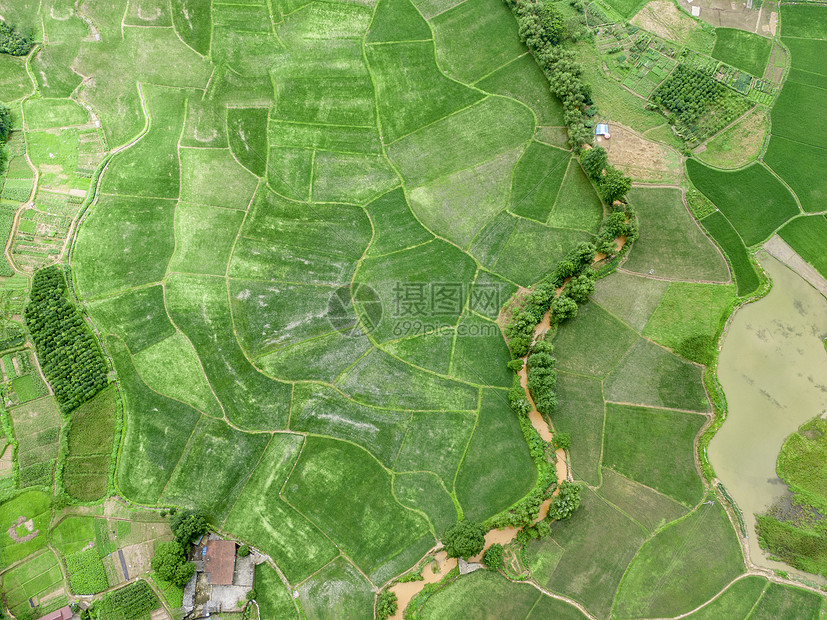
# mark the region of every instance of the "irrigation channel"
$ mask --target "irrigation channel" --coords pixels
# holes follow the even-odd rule
[[[405,610],[411,599],[428,584],[438,582],[457,565],[457,558],[448,558],[445,550],[433,554],[433,562],[436,562],[436,570],[431,570],[426,564],[426,569],[422,571],[423,580],[398,583],[389,589],[398,596],[398,611],[389,620],[402,620]],[[547,422],[537,410],[527,387],[527,369],[525,363],[519,373],[520,382],[530,405],[529,419],[544,441],[551,442],[553,434]],[[510,526],[501,530],[495,529],[489,531],[485,537],[484,549],[495,543],[506,545],[516,537],[520,529]],[[556,451],[556,472],[558,484],[567,479],[569,475],[567,458],[564,450],[560,449]],[[550,329],[550,310],[535,328],[534,335],[535,342]],[[541,505],[535,522],[539,522],[546,517],[553,498],[549,498]],[[484,551],[476,556],[469,558],[469,562],[480,562]]]
[[[755,513],[761,513],[789,492],[776,473],[776,461],[785,439],[803,423],[827,410],[827,354],[823,341],[827,333],[827,299],[801,277],[764,251],[758,253],[759,261],[773,281],[772,289],[767,296],[738,310],[731,321],[723,341],[718,368],[718,376],[728,401],[728,417],[710,443],[708,455],[717,475],[743,512],[749,539],[750,561],[759,567],[796,572],[787,565],[770,560],[760,548],[755,531]],[[812,581],[815,576],[798,573]]]

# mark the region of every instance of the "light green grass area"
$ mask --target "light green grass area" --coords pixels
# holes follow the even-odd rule
[[[28,99],[23,106],[26,122],[30,130],[46,129],[79,125],[83,125],[89,122],[89,117],[87,111],[75,102],[67,99]]]
[[[21,620],[32,620],[66,604],[67,600],[63,587],[63,576],[57,559],[52,552],[47,551],[28,559],[3,575],[3,586],[5,602],[12,613]]]
[[[688,510],[676,501],[644,485],[635,482],[611,469],[606,468],[602,469],[602,483],[598,492],[602,498],[608,501],[628,516],[651,532],[656,530],[686,514]]]
[[[169,277],[166,288],[168,311],[175,322],[192,343],[200,359],[208,380],[231,422],[244,428],[283,429],[286,423],[290,386],[261,375],[248,361],[234,336],[226,284],[222,279],[189,276]],[[227,373],[227,368],[233,368],[232,373]]]
[[[220,522],[225,519],[246,482],[251,472],[258,462],[270,439],[270,435],[245,433],[234,429],[221,420],[213,420],[202,416],[195,428],[187,446],[163,491],[160,503],[199,508],[214,522]],[[208,469],[213,469],[209,476],[197,475]],[[217,462],[223,463],[219,469],[212,466]]]
[[[439,71],[436,65],[435,47],[433,41],[397,43],[367,47],[365,51],[376,87],[378,111],[383,138],[386,143],[392,142],[426,125],[434,122],[481,99],[484,95],[451,80]],[[417,89],[408,88],[411,83],[417,84]]]
[[[610,277],[601,279],[597,282],[593,300],[605,308],[610,308],[613,313],[637,331],[642,331],[652,314],[657,308],[669,285],[667,282],[622,272],[616,272]]]
[[[733,125],[706,142],[704,150],[696,155],[699,160],[709,165],[720,168],[729,169],[737,168],[753,162],[761,155],[765,145],[767,134],[770,128],[768,111],[762,107],[756,107]]]
[[[671,279],[696,280],[726,282],[729,278],[728,270],[724,259],[695,223],[683,202],[680,190],[668,188],[635,188],[630,193],[630,200],[637,210],[640,226],[640,235],[623,268],[646,275],[653,270],[653,275]]]
[[[564,125],[562,105],[550,92],[547,80],[531,54],[525,54],[475,83],[477,87],[490,93],[508,96],[523,103],[532,109],[539,125],[558,127]]]
[[[379,255],[404,249],[424,242],[433,239],[433,235],[425,229],[416,219],[408,206],[404,191],[400,188],[387,193],[368,204],[365,208],[372,223],[374,234],[367,255]]]
[[[401,174],[408,187],[413,188],[488,160],[499,154],[512,150],[526,143],[533,137],[534,129],[533,115],[529,109],[509,98],[490,96],[483,100],[421,129],[399,140],[387,148],[388,155]]]
[[[642,333],[646,337],[668,347],[686,359],[708,365],[713,359],[716,343],[735,299],[735,287],[731,285],[721,285],[678,282],[673,282],[669,286],[657,309],[650,319]]]
[[[455,486],[457,498],[467,518],[479,521],[505,509],[523,496],[533,487],[536,477],[536,472],[515,416],[508,405],[503,392],[485,389],[476,427],[458,473]]]
[[[823,605],[823,598],[817,594],[806,590],[776,583],[770,583],[764,594],[749,617],[755,620],[815,620],[821,617],[821,609]]]
[[[643,528],[606,503],[592,490],[585,488],[581,491],[581,505],[573,517],[553,525],[551,537],[564,551],[550,579],[542,585],[553,592],[568,596],[582,604],[591,613],[600,617],[608,616],[617,587],[627,567],[646,537]],[[593,562],[596,557],[600,557],[600,562]],[[530,563],[532,557],[527,554]]]
[[[736,282],[739,296],[747,296],[758,288],[760,281],[741,238],[724,215],[720,212],[716,212],[703,219],[703,226],[718,244],[728,259]]]
[[[80,551],[96,538],[96,517],[69,516],[63,519],[54,527],[50,533],[52,537],[52,543],[57,550],[64,555],[69,555]]]
[[[798,254],[817,269],[821,274],[827,277],[827,258],[821,250],[824,245],[824,236],[827,232],[827,218],[821,214],[793,219],[779,231],[780,236],[795,249]]]
[[[149,287],[133,289],[120,295],[109,297],[90,303],[89,308],[99,330],[105,334],[112,334],[121,338],[129,348],[131,353],[135,355],[176,333],[174,326],[171,324],[164,305],[164,290],[161,284]]]
[[[548,220],[549,225],[555,227],[580,229],[596,234],[604,214],[603,205],[594,188],[578,163],[573,160],[570,164],[552,212]]]
[[[763,577],[755,575],[750,575],[733,583],[717,598],[709,604],[689,616],[690,620],[716,620],[720,618],[747,618],[751,610],[768,587],[768,581]]]
[[[37,532],[30,540],[17,542],[7,535],[0,537],[0,565],[4,568],[26,557],[46,545],[46,535],[51,514],[48,495],[40,491],[27,491],[0,505],[0,524],[3,532],[7,532],[12,527],[21,538]],[[32,520],[32,531],[24,523],[30,519]],[[19,526],[15,525],[21,517],[25,517]]]
[[[257,186],[257,180],[251,173],[236,162],[229,150],[215,149],[180,149],[181,167],[181,199],[185,201],[214,206],[245,210],[249,205]]]
[[[757,77],[762,77],[772,48],[772,40],[746,31],[733,28],[716,28],[715,44],[711,56]]]
[[[384,0],[378,3],[366,39],[368,43],[402,41],[427,40],[432,38],[432,33],[427,23],[410,0]]]
[[[517,31],[517,25],[508,6],[499,0],[467,0],[433,18],[431,22],[435,35],[438,60],[443,71],[448,75],[462,82],[470,83],[490,74],[526,52],[526,48],[520,41]],[[491,41],[497,41],[498,45],[491,45]]]
[[[368,617],[372,614],[374,595],[371,585],[359,571],[343,557],[340,556],[298,587],[303,616],[310,620],[322,620],[332,617],[341,618],[345,620],[357,620]],[[336,588],[330,588],[331,584],[336,584]]]
[[[457,328],[457,335],[451,362],[452,375],[462,380],[489,386],[510,387],[513,379],[513,373],[508,370],[506,365],[510,360],[510,354],[498,324],[470,313],[465,313]]]
[[[254,585],[257,594],[256,599],[259,609],[261,618],[282,618],[286,620],[290,618],[298,619],[299,615],[288,591],[275,570],[269,565],[265,563],[256,565]]]
[[[14,435],[18,442],[17,457],[19,472],[19,484],[22,489],[31,486],[51,486],[59,447],[59,438],[61,422],[55,398],[50,395],[15,407],[9,410],[14,430]]]
[[[261,460],[235,504],[223,527],[238,533],[243,540],[255,541],[255,545],[271,556],[291,583],[297,583],[322,567],[339,554],[338,550],[319,528],[280,497],[280,492],[287,479],[303,445],[303,437],[292,434],[275,434]]]
[[[399,178],[384,156],[370,154],[352,154],[318,151],[315,156],[313,164],[313,181],[310,194],[315,202],[338,202],[358,204],[365,203],[385,193],[399,185]]]
[[[710,407],[702,381],[702,368],[684,360],[668,351],[641,337],[631,348],[622,361],[605,381],[604,390],[606,399],[617,402],[639,404],[652,407],[666,407],[701,412],[708,412]]]
[[[410,421],[404,441],[393,469],[399,472],[425,470],[439,476],[448,489],[452,486],[459,462],[468,443],[476,418],[473,414],[444,412],[446,413],[414,413]]]
[[[79,499],[89,501],[99,499],[105,495],[107,487],[115,428],[119,405],[115,385],[110,385],[88,401],[73,411],[71,415],[71,426],[67,435],[69,452],[64,468],[64,485],[68,493]]]
[[[410,336],[406,336],[396,341],[391,341],[382,346],[383,350],[412,364],[440,374],[448,374],[450,370],[452,350],[456,329],[449,328],[436,331],[432,331],[421,333],[416,333]],[[474,382],[480,382],[480,377],[473,377]],[[403,320],[401,327],[406,326]]]
[[[125,347],[119,340],[109,338],[106,345],[120,377],[121,394],[126,410],[130,412],[129,421],[126,427],[116,476],[120,489],[128,498],[145,503],[157,503],[201,415],[186,404],[175,401],[150,390],[139,377]],[[165,416],[155,415],[155,411],[165,411]]]
[[[436,475],[426,472],[414,473],[396,474],[393,479],[394,494],[402,505],[424,512],[432,523],[435,533],[439,537],[452,525],[458,520],[457,510],[451,498]]]
[[[641,0],[606,0],[606,4],[616,11],[620,15],[624,18],[629,18],[633,16],[645,2],[641,2]]]
[[[561,370],[601,377],[605,376],[612,371],[637,339],[635,332],[596,303],[591,303],[581,306],[577,317],[560,327],[554,338],[555,354],[558,360],[558,365]]]
[[[241,211],[211,207],[184,202],[180,202],[177,207],[175,217],[175,237],[176,241],[175,252],[170,262],[169,270],[191,273],[200,273],[216,275],[222,275],[226,272],[229,256],[244,215]]]
[[[385,466],[392,467],[404,439],[411,415],[409,412],[373,408],[353,402],[332,389],[322,389],[304,384],[297,384],[294,388],[290,422],[291,430],[327,436],[358,444],[367,450]],[[425,463],[417,462],[416,470],[424,467]]]
[[[449,588],[444,589],[430,597],[420,611],[420,617],[429,620],[437,620],[448,618],[470,617],[491,620],[498,618],[526,618],[542,594],[529,585],[512,583],[496,572],[481,570],[461,578]]]
[[[618,592],[614,612],[618,618],[669,617],[690,611],[717,593],[744,570],[744,562],[740,546],[726,512],[716,501],[710,504],[704,504],[693,513],[677,523],[663,530],[645,544],[630,565]]]
[[[612,468],[633,480],[651,487],[673,498],[687,506],[692,506],[702,498],[703,486],[695,462],[693,445],[695,438],[706,419],[701,415],[613,404],[607,404],[603,457],[604,466]]]
[[[556,389],[558,404],[551,417],[555,431],[569,434],[572,441],[569,449],[570,459],[569,466],[575,478],[596,486],[600,484],[600,462],[602,453],[604,414],[604,405],[601,382],[595,378],[561,372],[558,376]]]
[[[171,200],[105,195],[99,198],[78,234],[73,256],[76,262],[75,281],[80,294],[86,297],[95,297],[162,280],[174,249],[173,221],[176,202]],[[126,254],[130,256],[130,261],[116,260]]]
[[[563,181],[571,156],[567,151],[532,141],[515,167],[512,182],[509,209],[514,214],[544,222],[548,219]]]
[[[269,376],[285,380],[318,380],[332,383],[352,365],[355,361],[369,350],[372,345],[364,335],[359,335],[356,326],[345,332],[335,332],[280,349],[257,360],[256,365],[263,372]]]
[[[15,57],[3,53],[0,57],[0,88],[2,88],[3,96],[4,101],[8,102],[17,100],[33,91],[34,87],[25,68],[25,58]]]
[[[520,147],[465,170],[459,171],[414,189],[409,194],[411,209],[424,226],[436,233],[464,247],[469,245],[485,222],[508,205],[512,174],[515,163],[523,152]]]
[[[360,448],[350,444],[330,439],[309,437],[296,465],[285,485],[283,497],[320,527],[366,574],[373,574],[385,564],[393,562],[407,547],[427,533],[427,523],[423,517],[402,507],[393,497],[390,477],[375,460]],[[336,503],[336,510],[330,510],[330,501]],[[433,538],[423,551],[433,544]]]
[[[587,617],[575,607],[561,600],[548,596],[541,596],[525,620],[540,620],[548,618],[554,618],[558,620],[582,620]]]
[[[827,195],[827,181],[821,171],[827,163],[827,150],[821,146],[807,145],[797,141],[788,140],[775,134],[770,141],[764,160],[767,164],[789,184],[801,202],[803,210],[810,212],[816,212],[823,211]]]

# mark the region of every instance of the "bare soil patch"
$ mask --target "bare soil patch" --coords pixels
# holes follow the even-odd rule
[[[681,155],[673,149],[662,144],[647,139],[627,128],[616,123],[610,123],[610,139],[598,138],[598,144],[607,150],[609,163],[641,182],[679,184],[681,177]]]
[[[747,2],[735,2],[727,0],[679,0],[681,7],[690,13],[693,6],[700,8],[700,19],[716,27],[724,27],[735,28],[763,35],[775,36],[778,21],[777,4],[773,2],[754,2],[750,3],[753,8],[747,8]]]
[[[694,29],[699,26],[689,16],[668,0],[657,0],[646,5],[632,18],[631,23],[664,38],[677,42],[683,42]]]
[[[39,530],[34,530],[34,524],[32,519],[28,519],[24,516],[20,516],[8,529],[7,532],[11,539],[18,543],[26,542],[34,539],[39,534]],[[23,535],[19,535],[17,529],[21,526],[30,533]]]

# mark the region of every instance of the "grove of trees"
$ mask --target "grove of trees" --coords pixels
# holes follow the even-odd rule
[[[462,558],[466,559],[481,552],[484,546],[484,537],[487,529],[481,524],[467,520],[463,520],[456,523],[448,528],[444,534],[442,540],[448,557]]]
[[[10,26],[4,22],[0,22],[0,53],[4,53],[16,56],[24,56],[28,54],[34,43],[31,34],[22,34],[16,30],[13,26]]]

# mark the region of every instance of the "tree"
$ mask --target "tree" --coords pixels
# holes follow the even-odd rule
[[[616,200],[623,198],[628,192],[631,187],[632,179],[613,166],[607,166],[605,175],[600,179],[600,190],[603,198],[606,203],[611,205]]]
[[[577,302],[566,296],[562,296],[555,299],[552,303],[552,317],[555,322],[561,323],[572,318],[576,317],[578,310]]]
[[[238,550],[237,555],[240,557],[246,557],[250,555],[250,547],[247,545],[241,545]]]
[[[543,31],[542,38],[549,43],[553,45],[559,45],[564,39],[566,35],[566,27],[565,18],[558,8],[551,3],[547,2],[541,11],[541,15]]]
[[[593,294],[595,289],[593,272],[589,273],[587,272],[573,278],[567,283],[563,293],[578,303],[583,303],[587,302],[589,297]]]
[[[561,449],[566,450],[570,447],[571,441],[569,433],[558,432],[553,435],[552,443],[552,447],[556,450]]]
[[[598,146],[584,152],[581,156],[581,163],[586,174],[595,181],[599,180],[606,165],[607,161],[607,153],[602,146]]]
[[[203,515],[191,510],[184,510],[174,515],[170,522],[170,527],[176,539],[184,546],[190,545],[202,535],[208,532],[206,520]]]
[[[580,506],[580,486],[572,482],[562,481],[558,488],[558,493],[554,498],[550,507],[548,515],[550,519],[559,520],[563,520],[569,518],[574,511]]]
[[[376,609],[377,617],[381,620],[385,620],[395,614],[398,608],[398,600],[397,595],[393,592],[386,590],[379,594],[377,600]]]
[[[502,544],[498,543],[494,543],[487,549],[483,555],[483,562],[489,569],[498,570],[502,568],[504,564],[503,559],[503,555],[504,549]]]
[[[6,106],[0,103],[0,142],[5,142],[7,139],[12,127],[12,123],[10,109]]]
[[[185,548],[177,541],[168,541],[170,542],[160,543],[156,548],[155,554],[151,560],[151,568],[164,580],[172,583],[181,587],[185,586],[195,572],[195,564],[187,562]]]
[[[486,530],[482,524],[466,520],[458,522],[449,528],[443,536],[443,541],[448,557],[460,557],[466,559],[479,553],[483,549],[485,541],[484,538]]]

